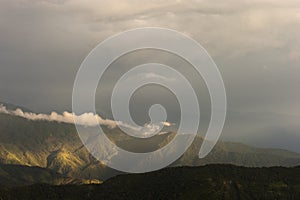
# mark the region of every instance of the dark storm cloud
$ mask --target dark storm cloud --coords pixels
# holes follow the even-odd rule
[[[0,98],[13,103],[26,106],[37,112],[45,112],[71,110],[71,98],[73,82],[78,68],[85,57],[92,48],[107,37],[126,29],[148,26],[157,26],[175,29],[192,37],[205,47],[215,60],[223,76],[227,91],[228,101],[228,116],[226,126],[222,135],[224,139],[242,141],[248,143],[259,145],[277,146],[300,151],[291,141],[297,141],[299,137],[300,96],[299,92],[300,56],[300,4],[297,0],[287,2],[276,0],[255,1],[245,0],[241,1],[233,0],[224,2],[219,0],[157,1],[93,1],[89,2],[77,0],[53,1],[15,0],[17,1],[1,1],[0,12]],[[122,59],[114,64],[107,73],[107,77],[102,82],[97,94],[98,110],[102,114],[110,118],[109,105],[109,92],[113,86],[113,79],[119,76],[128,66],[149,60],[149,55],[137,52],[138,58],[131,56]],[[157,99],[168,108],[170,119],[176,121],[178,117],[178,102],[170,100],[172,96],[164,92],[146,88],[144,92],[137,92],[132,109],[136,119],[146,120],[145,108]],[[196,82],[200,78],[194,76],[190,66],[171,56],[166,55],[157,59],[184,71],[194,84],[201,102],[205,124],[209,118],[209,101],[206,89],[202,82]]]

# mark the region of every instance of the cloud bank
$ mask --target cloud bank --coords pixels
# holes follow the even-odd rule
[[[19,107],[15,110],[11,110],[7,109],[4,105],[0,105],[0,113],[3,113],[12,115],[35,121],[39,120],[52,121],[74,124],[75,122],[79,125],[88,126],[94,126],[98,125],[98,124],[107,126],[110,128],[114,128],[117,126],[117,122],[107,119],[102,119],[99,115],[91,113],[85,113],[80,115],[76,115],[72,113],[66,111],[61,114],[59,114],[55,112],[51,112],[51,114],[39,114],[28,112],[23,112]]]
[[[38,113],[49,113],[53,110],[60,111],[71,110],[72,87],[76,73],[85,56],[100,42],[112,35],[128,29],[152,26],[170,28],[187,34],[203,45],[213,57],[223,76],[228,96],[228,116],[226,126],[222,135],[226,140],[242,142],[252,145],[259,145],[263,147],[279,147],[300,152],[299,135],[300,95],[299,91],[300,79],[300,0],[230,0],[226,1],[216,0],[151,0],[147,1],[133,0],[93,0],[89,1],[79,0],[15,0],[13,1],[1,1],[0,12],[0,70],[0,98],[7,102],[27,107]],[[188,65],[161,53],[151,57],[157,60],[149,59],[151,55],[135,52],[134,56],[121,59],[112,66],[96,95],[97,102],[96,109],[111,120],[109,92],[113,86],[115,77],[127,70],[124,65],[135,66],[146,61],[156,62],[167,59],[169,65],[190,76],[194,76]],[[144,115],[148,105],[158,102],[167,108],[169,121],[178,123],[180,119],[177,109],[178,104],[165,92],[143,88],[133,99],[133,117],[141,124],[147,122],[148,116]],[[204,99],[206,95],[200,89],[197,93],[200,100],[201,120],[209,120],[209,103]],[[196,90],[202,87],[196,76],[194,86]],[[205,133],[205,127],[200,125],[201,131]]]
[[[0,104],[0,113],[2,113],[20,117],[30,120],[37,121],[52,121],[71,124],[75,124],[85,126],[94,126],[101,125],[106,126],[111,129],[118,127],[116,126],[121,126],[127,129],[132,132],[136,132],[136,134],[141,134],[144,136],[150,135],[151,133],[156,132],[160,130],[162,126],[168,127],[174,125],[169,122],[163,122],[155,124],[146,124],[142,127],[138,127],[130,125],[120,121],[116,121],[108,119],[104,119],[97,114],[89,113],[85,113],[78,115],[66,111],[59,115],[57,112],[51,112],[51,114],[41,114],[43,113],[38,114],[30,112],[23,112],[19,107],[15,110],[8,110],[5,106]],[[166,132],[160,132],[157,134],[162,134]]]

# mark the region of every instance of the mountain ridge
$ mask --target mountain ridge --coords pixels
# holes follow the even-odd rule
[[[74,125],[61,122],[38,120],[34,121],[12,115],[0,113],[0,164],[13,164],[29,166],[37,166],[54,171],[63,175],[77,179],[91,179],[104,180],[121,173],[113,169],[109,168],[89,154],[87,150],[83,145],[77,134],[76,129]],[[253,167],[272,166],[296,166],[300,164],[300,154],[284,150],[255,148],[244,144],[219,141],[211,153],[205,159],[198,159],[198,153],[203,139],[197,135],[195,140],[185,153],[176,161],[170,166],[201,166],[207,164],[225,163],[230,164]],[[169,143],[173,138],[176,133],[172,132],[150,138],[145,141],[139,139],[135,139],[125,134],[119,129],[110,129],[104,126],[103,128],[109,138],[116,144],[122,148],[139,152],[145,152],[152,151]]]

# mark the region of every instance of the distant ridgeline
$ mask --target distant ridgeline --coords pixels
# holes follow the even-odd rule
[[[6,107],[7,109],[11,110],[15,110],[19,108],[20,109],[25,112],[33,112],[31,110],[25,107],[21,106],[17,106],[13,104],[9,103],[2,102],[0,99],[0,107],[2,105]]]
[[[68,177],[74,180],[104,180],[121,173],[117,171],[109,168],[99,161],[93,158],[82,144],[78,136],[74,125],[70,124],[46,121],[34,121],[15,116],[1,113],[0,118],[0,164],[5,165],[13,164],[11,165],[35,166],[58,173],[64,177]],[[180,159],[171,165],[174,166],[201,166],[207,164],[219,163],[230,164],[253,167],[288,166],[287,167],[300,165],[300,155],[289,151],[274,149],[266,149],[256,148],[237,143],[225,142],[218,142],[212,152],[205,159],[199,159],[197,154],[203,140],[200,136],[196,136],[195,141]],[[104,131],[111,140],[119,146],[130,151],[141,152],[147,152],[152,151],[167,144],[174,137],[176,133],[170,132],[143,140],[134,139],[123,133],[120,129],[116,128],[111,129],[103,126]],[[18,180],[17,173],[5,173],[0,168],[0,175],[8,177],[12,176]],[[40,182],[38,178],[33,178],[34,181],[30,181],[26,184],[26,177],[20,181],[21,185],[36,183]],[[0,185],[10,185],[9,178],[4,179],[0,177]]]

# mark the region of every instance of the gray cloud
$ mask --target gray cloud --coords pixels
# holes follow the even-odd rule
[[[132,0],[120,1],[92,1],[88,3],[82,0],[44,1],[18,0],[14,1],[1,1],[0,12],[0,97],[4,100],[27,107],[38,112],[45,112],[71,110],[71,93],[76,72],[84,58],[93,47],[108,36],[127,29],[148,26],[157,26],[175,29],[194,38],[206,48],[218,65],[223,76],[227,91],[229,112],[226,126],[222,137],[227,140],[237,140],[252,144],[283,147],[299,151],[300,149],[290,147],[291,142],[300,139],[296,134],[299,130],[298,122],[300,111],[299,77],[300,71],[300,3],[296,0],[286,1],[272,0],[233,0],[227,1],[215,0],[159,1],[155,0],[145,1]],[[150,52],[137,52],[115,62],[107,73],[106,79],[101,82],[97,94],[97,108],[100,114],[110,118],[109,95],[115,80],[132,65],[136,65],[156,59],[172,66],[186,75],[196,89],[200,102],[204,122],[199,129],[204,132],[209,118],[209,102],[207,90],[188,64],[169,55]],[[148,120],[147,109],[152,103],[160,103],[166,107],[168,112],[168,120],[178,122],[178,104],[172,95],[164,90],[155,88],[144,88],[136,93],[131,105],[133,118],[143,124]],[[288,136],[286,141],[282,135]]]
[[[121,121],[116,121],[108,119],[104,119],[97,114],[91,113],[85,113],[78,115],[66,111],[61,114],[55,112],[51,112],[51,114],[36,113],[30,112],[24,112],[22,109],[18,108],[14,110],[7,109],[5,106],[0,104],[0,113],[2,113],[20,117],[30,120],[35,121],[53,121],[61,123],[75,124],[81,126],[90,127],[94,127],[100,125],[106,126],[111,129],[118,127],[123,127],[127,131],[133,133],[131,134],[139,135],[142,137],[147,137],[152,134],[162,134],[167,133],[159,131],[165,126],[168,127],[175,125],[169,122],[165,122],[146,124],[142,127],[138,127],[127,124]]]

